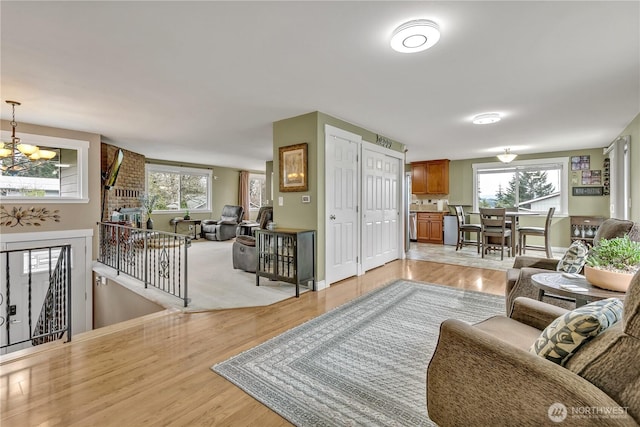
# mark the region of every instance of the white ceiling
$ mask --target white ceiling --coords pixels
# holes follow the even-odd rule
[[[501,1],[398,2],[394,1],[246,2],[21,2],[1,1],[1,98],[23,102],[16,112],[17,121],[103,134],[103,141],[155,158],[259,170],[272,158],[272,122],[318,110],[406,144],[408,161],[443,158],[460,159],[492,156],[507,147],[520,154],[607,146],[640,111],[640,2],[582,1],[509,2]],[[441,25],[442,37],[435,47],[414,55],[396,53],[389,48],[389,37],[398,24],[417,18],[432,19]],[[505,115],[499,124],[474,126],[469,121],[476,114],[495,111]],[[2,119],[10,118],[10,107],[2,101]]]

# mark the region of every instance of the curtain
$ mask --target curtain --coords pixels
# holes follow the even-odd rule
[[[250,191],[249,187],[250,177],[250,173],[247,171],[240,171],[239,182],[239,193],[238,200],[239,198],[239,203],[244,209],[243,219],[249,219]]]

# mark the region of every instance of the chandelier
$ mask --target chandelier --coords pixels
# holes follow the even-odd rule
[[[7,100],[6,103],[12,105],[12,119],[10,123],[12,128],[11,142],[0,142],[0,158],[1,166],[0,168],[2,172],[11,175],[16,175],[37,165],[41,164],[41,162],[53,159],[57,155],[56,151],[48,149],[43,149],[35,145],[22,143],[20,138],[16,137],[16,131],[17,123],[15,119],[15,107],[21,105],[20,102]]]

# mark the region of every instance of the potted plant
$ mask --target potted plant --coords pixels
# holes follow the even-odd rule
[[[186,220],[190,220],[190,214],[188,209],[187,208],[184,216],[185,221]]]
[[[157,203],[158,199],[158,195],[150,195],[147,193],[143,193],[140,199],[143,208],[146,212],[147,216],[147,229],[153,229],[153,221],[151,215]]]
[[[636,242],[631,240],[627,234],[623,237],[608,239],[602,239],[588,252],[585,269],[585,276],[588,281],[595,286],[606,289],[621,292],[626,292],[633,276],[640,268],[640,242]]]

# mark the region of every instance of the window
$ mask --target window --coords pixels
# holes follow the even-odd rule
[[[42,159],[36,160],[30,160],[17,150],[14,156],[9,155],[0,159],[0,196],[4,200],[16,200],[42,203],[88,202],[88,157],[89,141],[75,140],[40,135],[20,134],[21,141],[55,152],[56,156],[49,160]]]
[[[507,164],[499,163],[485,163],[473,165],[474,175],[474,210],[484,207],[504,207],[517,208],[518,210],[545,213],[551,207],[555,207],[558,214],[567,214],[568,198],[568,175],[568,158],[553,158],[547,159],[518,161]]]
[[[31,267],[31,273],[34,274],[48,272],[51,267],[52,272],[56,267],[62,248],[56,248],[46,249],[27,251],[23,253],[23,274],[25,275],[29,273],[29,263]],[[72,263],[71,267],[73,268],[73,254],[71,258]],[[29,259],[29,252],[31,256]]]
[[[171,211],[207,212],[211,210],[211,182],[212,174],[211,170],[162,165],[148,164],[146,168],[146,186],[148,194],[159,196],[154,212]]]
[[[257,210],[261,207],[267,203],[266,196],[267,196],[266,189],[266,180],[264,174],[250,174],[249,184],[250,206],[250,210]]]

